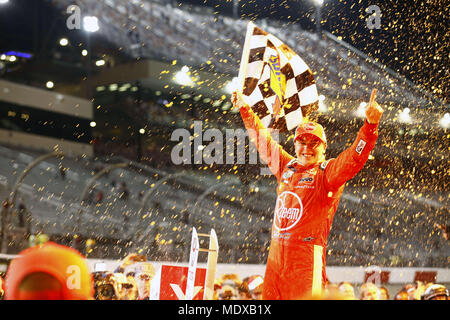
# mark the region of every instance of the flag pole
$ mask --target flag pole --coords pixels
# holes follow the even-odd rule
[[[241,59],[240,63],[239,76],[238,74],[239,86],[239,91],[243,91],[244,88],[245,76],[248,64],[249,53],[250,49],[250,39],[253,33],[254,27],[255,27],[254,23],[250,21],[247,26],[247,30]]]

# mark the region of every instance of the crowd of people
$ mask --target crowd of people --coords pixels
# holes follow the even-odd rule
[[[145,256],[134,253],[128,255],[115,270],[98,270],[91,272],[84,256],[74,249],[50,241],[24,250],[9,265],[5,278],[0,277],[0,299],[13,300],[150,300],[151,281],[155,275],[155,267],[147,261]],[[449,292],[445,286],[440,284],[419,282],[404,285],[392,298],[387,288],[369,282],[362,284],[359,288],[360,295],[356,294],[355,286],[349,282],[342,282],[337,284],[327,281],[325,288],[320,296],[304,297],[313,300],[319,299],[328,300],[449,300]],[[262,275],[254,275],[242,279],[236,274],[224,274],[215,280],[213,300],[260,300],[264,281]]]
[[[443,285],[430,282],[428,283],[423,283],[419,281],[413,284],[404,284],[392,297],[389,291],[385,286],[378,286],[371,282],[364,283],[357,287],[352,283],[345,281],[335,284],[327,281],[325,288],[321,294],[304,297],[302,299],[315,300],[448,300],[449,294],[447,288]],[[242,281],[234,274],[227,274],[216,280],[215,287],[215,294],[214,298],[218,300],[260,300],[264,278],[258,275],[246,278]],[[356,293],[359,288],[359,294]]]

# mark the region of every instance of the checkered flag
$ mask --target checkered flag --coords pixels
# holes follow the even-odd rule
[[[242,93],[246,101],[261,120],[266,127],[282,131],[291,130],[298,126],[302,121],[303,117],[318,109],[318,95],[313,74],[306,64],[294,51],[273,35],[257,27],[249,21],[239,74],[240,83],[242,87]]]

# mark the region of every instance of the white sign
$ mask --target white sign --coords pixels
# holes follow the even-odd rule
[[[190,254],[188,274],[188,276],[186,288],[186,300],[193,300],[194,294],[194,284],[198,258],[199,246],[198,236],[195,227],[193,227]]]
[[[160,267],[157,273],[156,273],[154,277],[151,281],[150,294],[150,300],[159,300],[160,296],[160,292],[161,276],[161,269]]]

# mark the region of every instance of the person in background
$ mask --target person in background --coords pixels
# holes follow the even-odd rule
[[[126,276],[122,273],[114,273],[114,279],[116,284],[117,300],[128,300],[131,298],[133,298],[132,293],[131,295],[129,291],[134,286],[130,283]]]
[[[149,262],[141,262],[136,268],[136,273],[135,278],[139,294],[139,300],[149,300],[150,298],[151,282],[155,275],[155,269],[153,265]]]
[[[125,269],[128,269],[129,267],[133,267],[134,277],[133,281],[137,289],[138,299],[143,300],[149,300],[150,295],[150,291],[151,281],[155,274],[155,269],[153,265],[149,262],[147,260],[145,255],[140,255],[136,253],[129,254],[115,270],[114,272],[119,273],[125,273]]]
[[[421,281],[416,281],[415,286],[414,296],[414,300],[421,300],[421,296],[424,292],[426,288],[426,285]]]
[[[362,284],[360,289],[361,291],[360,300],[380,300],[380,293],[378,287],[374,284],[370,282],[365,282],[367,283]]]
[[[390,297],[389,292],[387,288],[383,286],[382,285],[379,289],[380,293],[380,300],[390,300]]]
[[[4,296],[4,281],[2,277],[0,275],[0,300],[3,300]]]
[[[394,298],[394,300],[409,300],[407,291],[406,290],[402,288],[402,289],[397,292]]]
[[[237,300],[252,300],[252,295],[248,287],[248,281],[249,277],[245,277],[242,282],[238,287],[238,296]]]
[[[220,292],[222,288],[222,281],[219,279],[215,279],[214,282],[214,292],[212,301],[213,300],[219,300],[220,298]]]
[[[413,284],[409,284],[405,286],[406,291],[408,295],[408,299],[411,300],[420,300],[420,297],[424,290],[424,286],[422,282],[419,281]]]
[[[219,300],[236,300],[237,295],[236,292],[235,288],[233,288],[230,284],[229,286],[228,284],[223,286],[219,297]]]
[[[347,300],[354,300],[356,299],[353,286],[350,282],[348,282],[345,281],[340,283],[339,282],[338,289],[342,297],[342,299]]]
[[[421,300],[449,300],[449,292],[444,285],[438,284],[433,284],[427,288],[421,296]]]
[[[10,264],[6,276],[6,300],[91,300],[94,296],[94,285],[93,278],[85,259],[79,252],[72,248],[61,245],[52,242],[48,242],[42,245],[33,247],[26,249],[19,253],[19,256],[13,259]]]
[[[126,277],[126,278],[128,282],[128,286],[126,287],[126,291],[125,300],[139,300],[139,293],[137,284],[135,280],[135,272],[130,271],[132,272],[127,272]]]
[[[325,289],[323,293],[325,297],[337,297],[341,295],[339,290],[338,285],[330,282],[327,282],[325,286]]]
[[[442,230],[442,234],[445,240],[449,240],[450,238],[449,236],[450,232],[450,225],[439,224],[435,223],[434,226],[439,229]]]
[[[242,281],[237,274],[223,274],[221,278],[222,286],[221,291],[219,297],[220,300],[236,300],[238,295],[237,290],[238,286],[241,285]]]
[[[118,300],[118,296],[119,294],[117,290],[117,286],[114,279],[114,273],[107,271],[103,271],[99,272],[94,272],[93,277],[94,275],[95,287],[95,294],[94,296],[95,300]]]
[[[261,285],[255,288],[255,289],[251,291],[252,295],[252,300],[262,300],[263,286]]]
[[[98,191],[95,196],[95,201],[97,204],[102,202],[103,200],[103,193],[102,191]]]
[[[262,276],[258,275],[254,275],[249,278],[248,286],[250,291],[252,295],[252,300],[262,300],[262,296],[263,290],[264,280]]]

